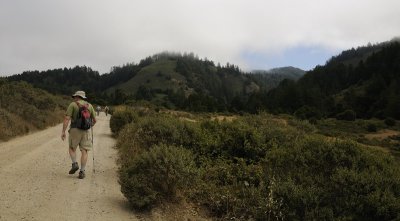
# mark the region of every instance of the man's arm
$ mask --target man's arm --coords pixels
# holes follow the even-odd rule
[[[95,125],[97,121],[96,122],[96,118],[92,118],[92,126],[94,126]]]
[[[70,116],[66,115],[64,118],[62,131],[61,135],[61,139],[64,141],[66,137],[66,134],[65,133],[67,128],[69,124],[69,122],[71,118]]]
[[[92,125],[93,127],[96,123],[96,115],[94,109],[92,105],[90,105],[89,110],[91,117],[92,121]]]

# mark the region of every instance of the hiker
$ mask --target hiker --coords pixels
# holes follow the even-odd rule
[[[96,110],[97,114],[98,117],[101,110],[101,106],[97,106]]]
[[[61,139],[64,141],[66,137],[66,130],[70,121],[71,121],[68,138],[69,142],[69,154],[71,158],[72,162],[72,166],[68,174],[73,174],[80,168],[76,159],[76,151],[78,144],[81,152],[81,166],[78,178],[82,180],[85,176],[85,168],[87,161],[88,156],[88,152],[93,148],[92,145],[91,134],[89,129],[96,123],[95,112],[93,106],[86,101],[85,91],[76,91],[72,96],[73,100],[68,107],[65,114],[63,126],[61,135]]]
[[[104,110],[107,117],[109,111],[109,107],[107,106],[105,106]]]

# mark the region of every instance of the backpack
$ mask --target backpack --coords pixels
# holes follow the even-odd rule
[[[78,129],[87,130],[91,128],[92,124],[92,120],[90,116],[90,112],[88,108],[89,106],[87,103],[83,105],[79,104],[79,102],[76,102],[76,105],[77,103],[79,109],[77,118],[75,124]]]

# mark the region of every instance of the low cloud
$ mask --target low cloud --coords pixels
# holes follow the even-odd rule
[[[119,65],[129,62],[137,62],[144,57],[163,51],[193,52],[201,57],[205,57],[220,63],[234,63],[245,69],[253,69],[261,67],[272,68],[280,64],[278,58],[290,55],[293,61],[297,53],[305,53],[298,48],[323,51],[322,55],[335,55],[338,51],[352,47],[389,40],[399,35],[400,19],[400,1],[392,0],[381,1],[369,0],[336,0],[322,1],[314,0],[290,1],[240,0],[198,1],[176,0],[167,1],[159,0],[136,1],[124,0],[88,0],[84,1],[72,0],[67,1],[39,0],[34,1],[12,0],[0,1],[0,28],[3,32],[0,36],[0,74],[5,75],[20,73],[25,70],[43,70],[62,67],[72,67],[76,65],[87,65],[101,73],[108,72],[112,66]],[[320,61],[306,51],[306,55],[297,55],[304,59],[308,55],[310,60],[292,64],[302,68],[311,66],[314,61],[316,66]]]

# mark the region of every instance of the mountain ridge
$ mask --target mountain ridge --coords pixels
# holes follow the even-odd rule
[[[84,89],[93,102],[101,105],[106,104],[121,104],[144,100],[163,107],[193,111],[245,111],[254,113],[264,109],[276,113],[286,113],[295,114],[296,111],[313,109],[317,116],[333,117],[347,110],[352,110],[359,117],[365,118],[376,117],[388,117],[400,118],[400,113],[396,112],[396,103],[399,98],[400,89],[398,52],[399,38],[391,41],[349,49],[328,60],[325,65],[319,65],[307,72],[293,67],[285,67],[264,71],[258,71],[247,73],[240,70],[238,66],[227,63],[224,67],[207,59],[200,59],[192,53],[188,54],[172,53],[165,52],[144,58],[138,63],[128,63],[122,66],[113,67],[110,72],[102,75],[86,66],[51,70],[41,72],[31,71],[7,77],[8,81],[26,81],[39,88],[58,94],[69,94],[78,89]],[[285,75],[289,71],[294,71],[301,74]]]
[[[224,110],[229,107],[231,101],[237,96],[246,97],[261,90],[268,90],[277,86],[279,82],[285,78],[298,78],[279,73],[273,73],[274,77],[261,80],[243,72],[236,66],[228,63],[224,66],[214,64],[214,62],[207,59],[200,59],[192,53],[186,54],[164,52],[142,59],[138,64],[128,63],[122,66],[116,66],[108,73],[101,75],[96,71],[87,66],[77,66],[73,68],[62,68],[44,71],[29,71],[7,77],[11,81],[26,81],[37,87],[56,94],[69,94],[76,90],[82,89],[86,90],[89,97],[93,98],[95,103],[103,104],[110,103],[118,104],[128,101],[144,99],[162,106],[183,108],[187,106],[194,106],[190,109],[204,109],[203,105],[209,106],[218,103],[223,105],[218,110]],[[200,100],[193,103],[203,103],[199,105],[189,104],[189,96],[193,95],[191,99]]]

